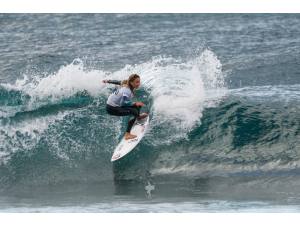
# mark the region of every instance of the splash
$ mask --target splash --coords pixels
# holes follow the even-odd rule
[[[113,137],[110,148],[105,145],[111,151],[116,141],[123,131],[120,130],[120,124],[115,117],[113,121],[105,112],[105,102],[111,91],[112,86],[103,84],[102,79],[125,79],[132,73],[140,74],[142,82],[139,99],[148,103],[148,109],[151,113],[151,127],[146,139],[152,145],[170,144],[177,139],[187,138],[187,133],[200,124],[203,110],[206,106],[207,99],[212,99],[207,93],[216,92],[225,87],[221,64],[214,53],[207,49],[197,57],[190,60],[185,60],[158,56],[147,62],[136,65],[127,65],[123,68],[114,72],[92,69],[86,69],[82,61],[77,59],[70,64],[62,67],[55,73],[47,75],[24,75],[22,79],[18,79],[14,84],[0,84],[7,91],[14,91],[23,98],[17,105],[11,104],[15,100],[15,96],[11,96],[2,107],[1,133],[2,147],[1,155],[8,155],[16,151],[29,150],[33,148],[45,131],[49,129],[50,125],[58,126],[57,131],[50,134],[54,137],[46,137],[58,156],[66,159],[70,159],[64,149],[58,148],[55,141],[61,139],[59,129],[66,129],[66,124],[71,127],[76,125],[69,121],[84,120],[93,120],[94,126],[101,126],[106,129],[102,131],[105,138],[108,134]],[[71,141],[74,151],[82,151],[84,143],[68,138],[64,139]],[[81,106],[78,93],[85,93],[91,100]],[[63,102],[70,98],[74,98],[75,107],[65,109]],[[90,124],[91,131],[99,129]],[[82,106],[84,110],[78,110]],[[98,110],[104,110],[100,114]],[[104,124],[98,124],[97,120]],[[78,130],[74,126],[73,130]]]
[[[55,73],[47,76],[39,75],[31,75],[25,74],[22,79],[18,79],[14,84],[1,84],[4,88],[21,91],[31,97],[31,102],[42,101],[46,99],[55,102],[61,99],[69,97],[79,92],[86,91],[91,95],[95,97],[99,95],[104,86],[101,80],[105,77],[105,72],[100,70],[85,70],[83,63],[80,59],[75,59],[71,64],[64,66]]]
[[[153,103],[150,109],[152,117],[149,137],[152,143],[158,144],[170,144],[175,140],[182,138],[187,138],[187,134],[196,126],[201,122],[202,112],[205,106],[214,106],[211,103],[222,97],[226,88],[225,83],[225,77],[222,72],[222,65],[214,53],[210,50],[206,49],[200,56],[188,61],[171,58],[157,57],[153,58],[152,61],[137,65],[132,66],[128,65],[121,70],[111,75],[115,79],[122,79],[132,73],[137,73],[141,75],[143,86],[150,96]],[[157,132],[158,129],[162,132]],[[164,132],[167,130],[171,132]]]

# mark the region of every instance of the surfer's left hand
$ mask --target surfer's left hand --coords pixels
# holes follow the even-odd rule
[[[145,104],[142,102],[135,102],[135,106],[139,106],[143,107]]]

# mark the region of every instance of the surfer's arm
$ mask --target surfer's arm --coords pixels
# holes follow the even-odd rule
[[[121,81],[115,80],[103,80],[103,83],[115,84],[116,85],[121,85]]]

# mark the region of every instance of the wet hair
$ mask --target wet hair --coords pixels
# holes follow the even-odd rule
[[[127,80],[123,80],[121,83],[122,86],[127,85],[130,89],[133,93],[134,88],[132,87],[131,82],[132,82],[136,79],[141,77],[137,74],[131,74]]]

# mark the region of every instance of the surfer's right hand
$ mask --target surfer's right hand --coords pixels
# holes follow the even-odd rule
[[[144,105],[144,103],[142,102],[135,102],[135,106],[139,106],[143,107]]]
[[[107,83],[107,80],[102,80],[103,83]]]

